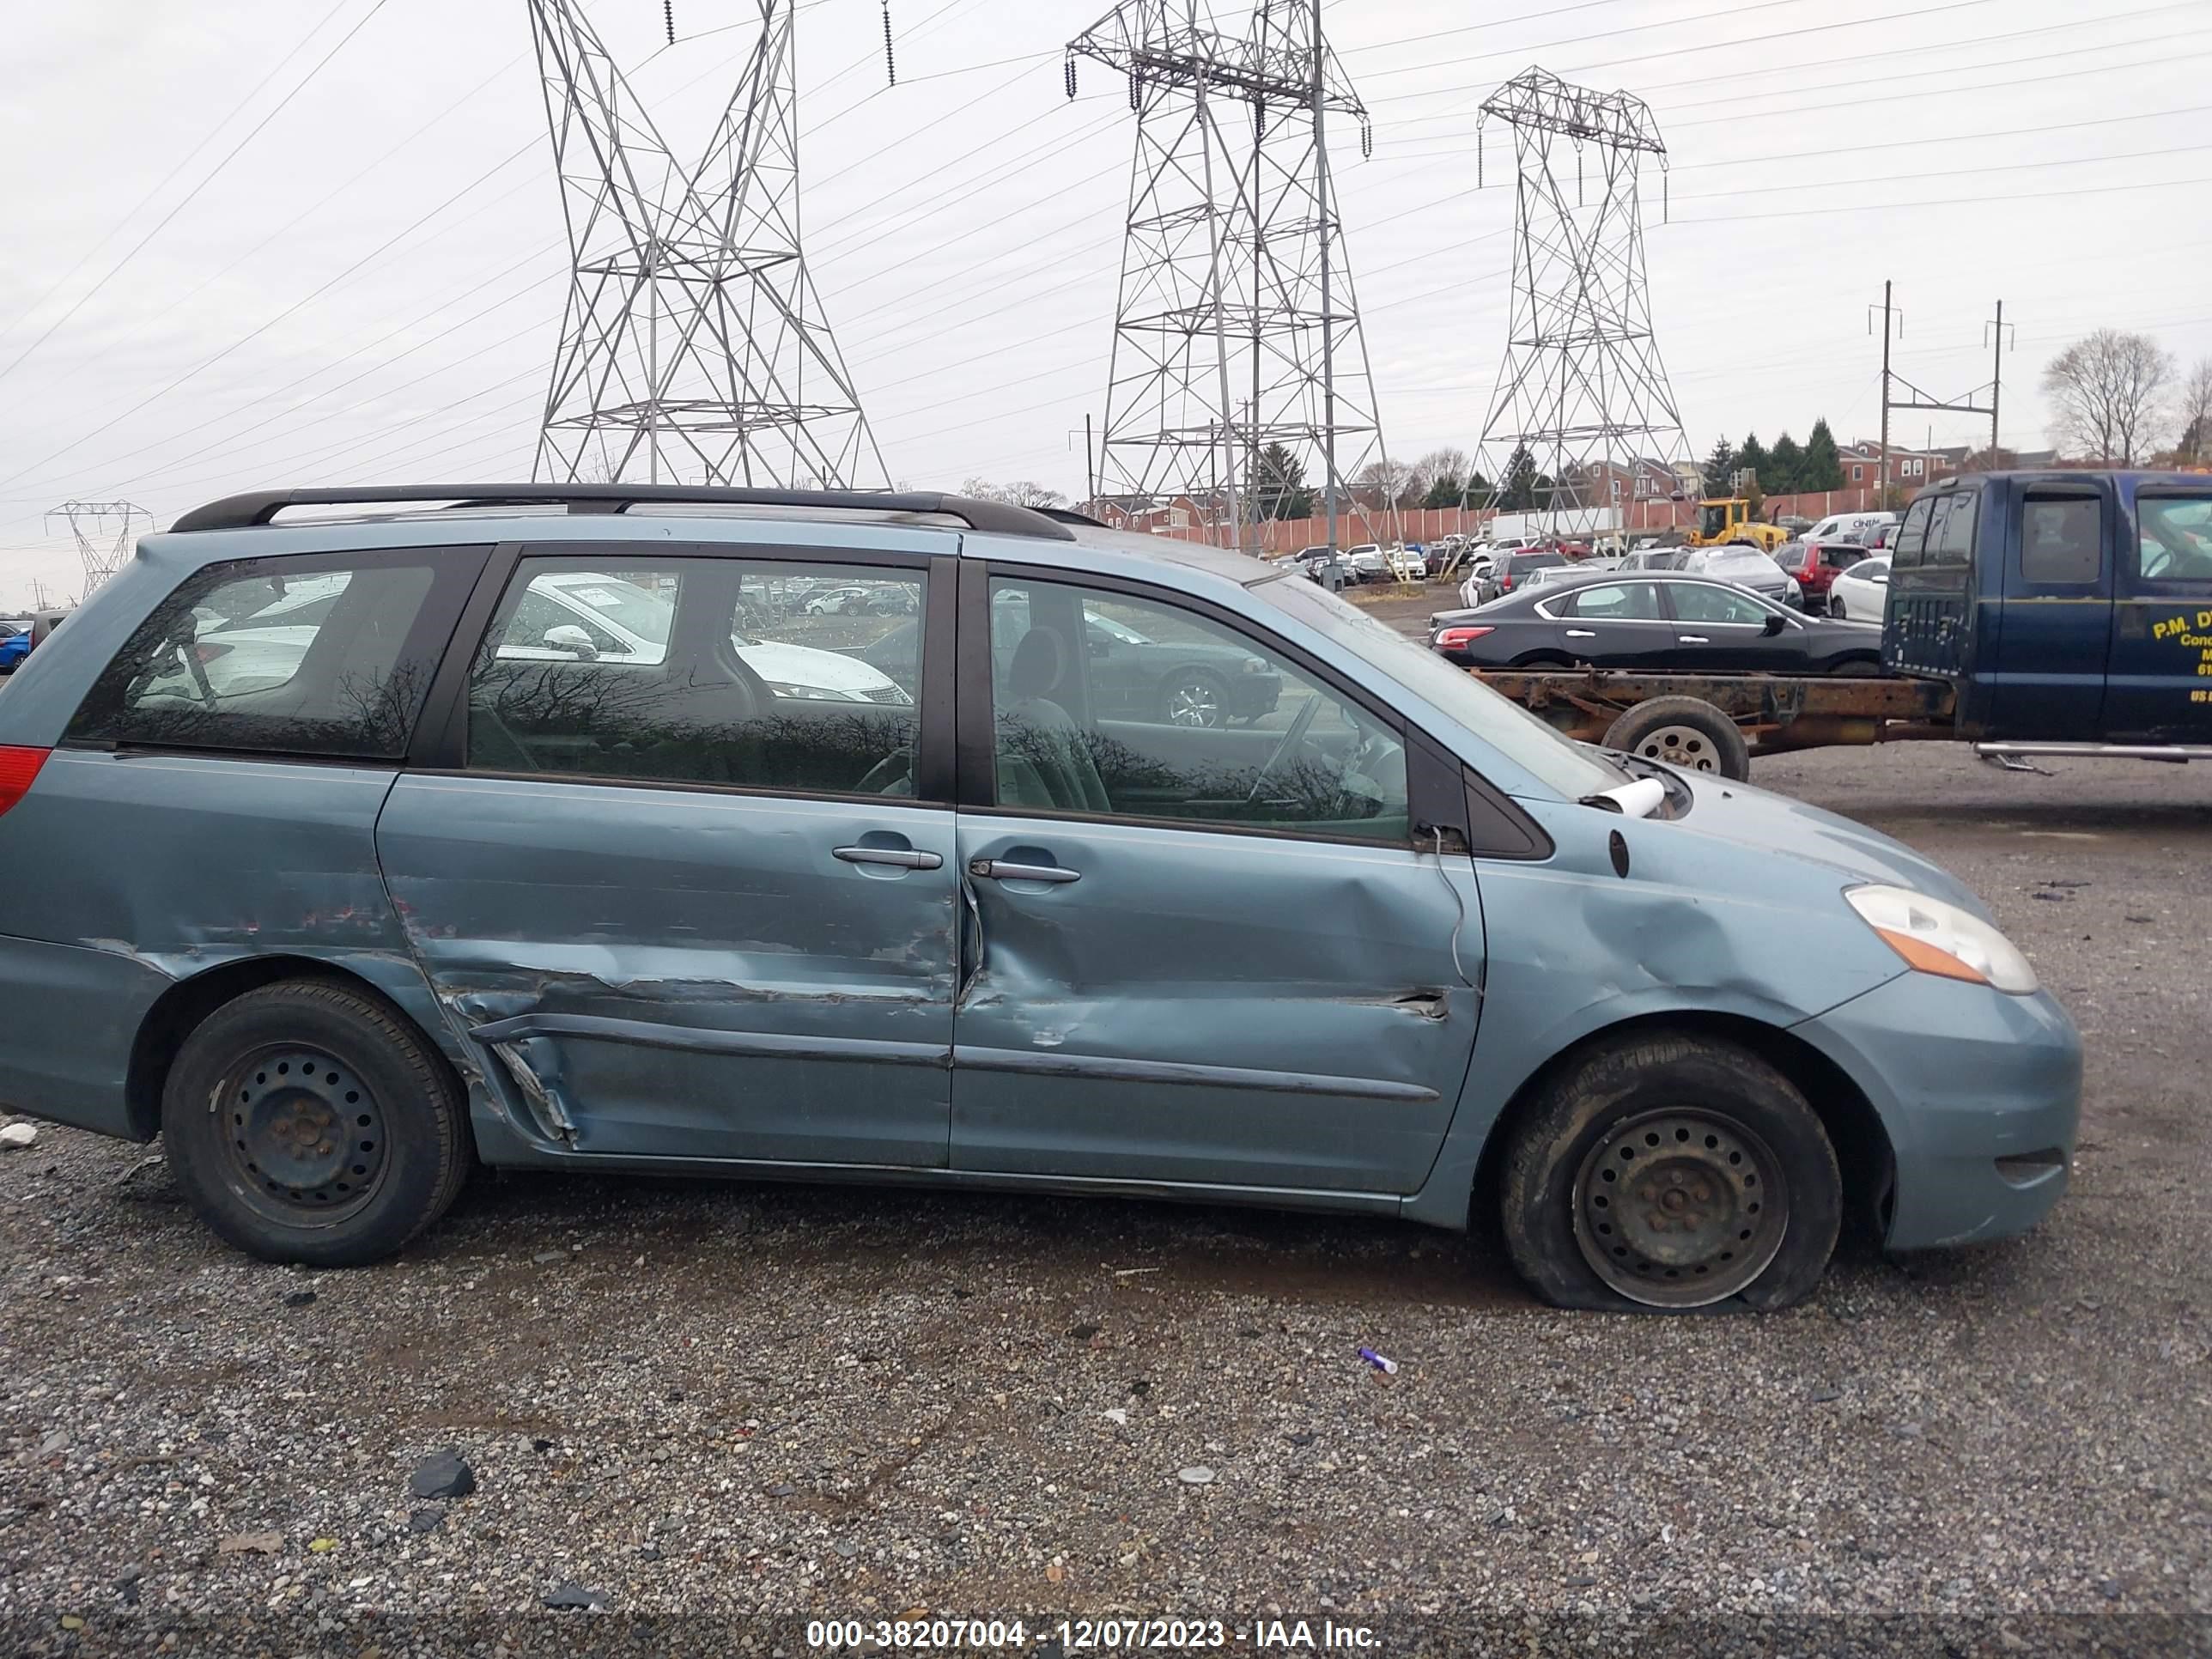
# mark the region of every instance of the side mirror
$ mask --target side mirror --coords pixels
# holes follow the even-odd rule
[[[576,624],[562,624],[549,629],[543,637],[543,645],[547,648],[568,653],[586,660],[595,660],[599,653],[587,632]]]
[[[1771,612],[1765,616],[1762,627],[1762,634],[1769,637],[1780,635],[1787,626],[1786,618],[1782,614]]]

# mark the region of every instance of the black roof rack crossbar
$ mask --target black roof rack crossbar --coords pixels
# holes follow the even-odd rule
[[[884,514],[940,514],[957,520],[975,532],[1043,539],[1073,541],[1073,532],[1044,514],[1011,505],[939,493],[841,491],[606,483],[536,484],[392,485],[257,491],[232,495],[191,510],[173,523],[172,532],[240,529],[269,525],[287,507],[344,506],[444,501],[469,506],[559,505],[574,514],[621,514],[638,506],[668,504],[847,509]]]

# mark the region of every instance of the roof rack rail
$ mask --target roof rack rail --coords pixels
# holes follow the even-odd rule
[[[888,514],[941,514],[958,520],[974,532],[1072,542],[1074,533],[1048,515],[1024,507],[938,493],[842,491],[609,483],[533,484],[392,485],[255,491],[232,495],[189,511],[172,524],[173,533],[266,526],[286,507],[303,506],[343,506],[440,501],[471,506],[560,505],[572,514],[621,514],[636,507],[665,504],[840,508]]]
[[[1075,508],[1059,507],[1040,507],[1030,509],[1060,524],[1101,528],[1111,528],[1104,521]]]

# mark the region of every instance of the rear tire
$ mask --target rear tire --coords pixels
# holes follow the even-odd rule
[[[1720,708],[1693,696],[1673,696],[1651,699],[1627,710],[1607,730],[1604,746],[1696,772],[1712,773],[1739,781],[1747,781],[1749,767],[1748,744],[1732,720]]]
[[[266,1261],[333,1267],[362,1266],[389,1258],[445,1212],[472,1166],[463,1094],[443,1060],[404,1017],[378,998],[343,984],[303,978],[281,981],[244,994],[211,1013],[188,1036],[167,1075],[161,1112],[165,1152],[181,1189],[210,1228],[234,1248]]]
[[[1514,1265],[1541,1297],[1562,1308],[1675,1312],[1731,1302],[1765,1311],[1790,1306],[1814,1289],[1835,1247],[1844,1208],[1837,1158],[1817,1116],[1792,1083],[1754,1054],[1725,1041],[1652,1033],[1600,1047],[1547,1084],[1510,1139],[1502,1186],[1502,1225]]]
[[[1879,678],[1882,672],[1881,665],[1878,659],[1864,658],[1854,658],[1834,663],[1830,669],[1831,675],[1838,677],[1858,678]]]

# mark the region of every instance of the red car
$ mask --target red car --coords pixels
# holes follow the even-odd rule
[[[1803,609],[1809,614],[1826,615],[1828,592],[1837,574],[1869,556],[1870,549],[1856,542],[1832,541],[1790,543],[1776,553],[1777,561],[1798,581],[1802,591]]]

